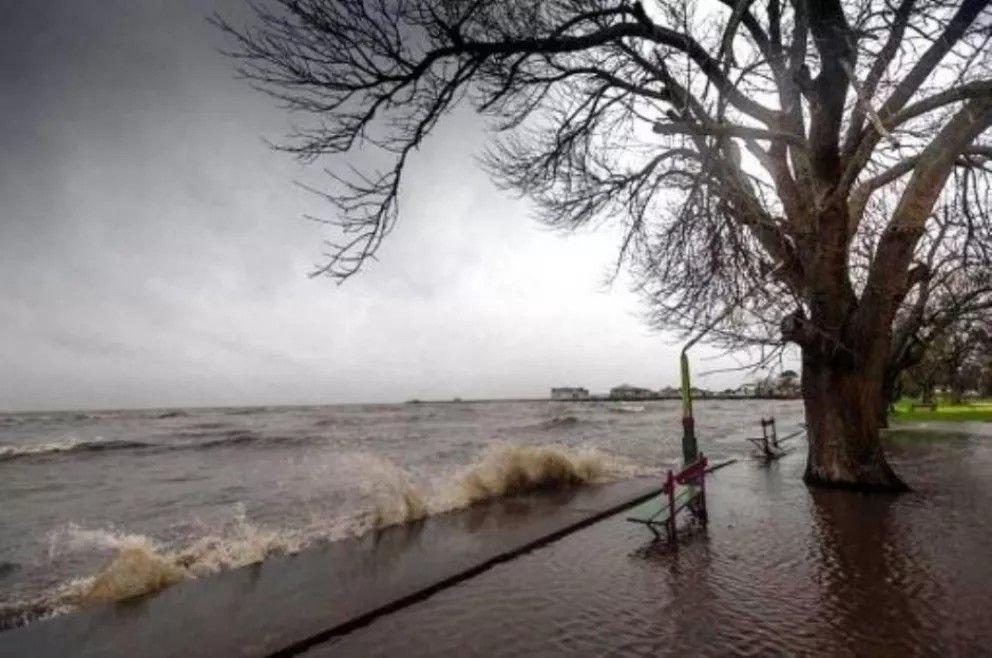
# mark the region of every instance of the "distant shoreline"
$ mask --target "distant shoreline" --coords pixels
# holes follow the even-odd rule
[[[557,399],[544,397],[540,398],[498,398],[464,399],[460,398],[446,399],[415,399],[407,400],[403,404],[413,405],[422,404],[467,404],[490,403],[523,402],[553,402],[586,403],[632,403],[650,401],[681,401],[681,396],[653,396],[634,399],[614,398]],[[714,394],[703,396],[694,396],[692,401],[697,402],[705,400],[738,400],[742,401],[763,400],[801,400],[801,397],[776,395],[748,396],[738,396],[719,394]]]
[[[177,411],[231,410],[262,408],[267,409],[285,409],[319,407],[344,407],[407,404],[469,404],[523,402],[574,402],[579,403],[612,402],[637,402],[666,400],[677,401],[682,399],[678,396],[653,396],[648,398],[633,399],[607,398],[585,399],[555,399],[546,397],[496,398],[411,399],[404,401],[380,402],[337,402],[288,404],[208,405],[191,404],[187,405],[152,407],[92,407],[68,408],[4,409],[0,409],[0,415],[68,414],[72,413],[87,414],[114,413],[119,412],[135,413],[148,412],[165,413]],[[801,399],[797,397],[781,396],[751,396],[745,397],[715,394],[704,396],[694,396],[694,401],[711,400],[778,400]]]

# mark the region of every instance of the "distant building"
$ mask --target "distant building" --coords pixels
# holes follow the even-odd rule
[[[759,394],[759,390],[757,385],[753,384],[742,384],[735,392],[738,397],[754,397]]]
[[[650,399],[655,397],[655,393],[649,389],[632,386],[628,384],[622,384],[622,385],[612,388],[609,395],[610,399],[615,400],[637,400]]]
[[[581,387],[553,387],[551,390],[551,399],[556,400],[586,400],[590,398],[589,390]]]
[[[658,395],[663,398],[679,398],[681,395],[681,391],[678,389],[671,386],[666,386],[666,387],[658,391]]]

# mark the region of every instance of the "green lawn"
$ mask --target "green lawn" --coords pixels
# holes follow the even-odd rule
[[[992,422],[992,399],[973,400],[961,405],[953,405],[943,400],[939,400],[935,411],[924,409],[911,410],[911,405],[919,400],[904,398],[895,404],[895,411],[889,418],[895,422],[906,421],[979,421]]]

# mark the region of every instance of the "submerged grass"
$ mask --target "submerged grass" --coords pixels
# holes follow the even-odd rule
[[[961,422],[967,421],[992,422],[992,399],[972,400],[960,405],[953,405],[943,400],[938,400],[936,409],[921,408],[913,409],[912,405],[919,402],[908,398],[902,398],[895,404],[895,410],[889,418],[896,422],[931,421]]]
[[[896,424],[892,427],[882,432],[882,440],[887,449],[904,448],[925,445],[931,450],[934,443],[940,443],[950,447],[962,442],[966,443],[968,439],[974,435],[964,431],[949,431],[945,428],[939,429],[925,429],[909,424],[902,425]]]

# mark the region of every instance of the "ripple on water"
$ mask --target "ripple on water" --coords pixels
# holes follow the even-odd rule
[[[992,448],[973,441],[963,450],[894,449],[901,473],[911,482],[926,483],[918,492],[898,497],[872,497],[837,491],[809,492],[801,483],[802,455],[791,456],[775,470],[743,464],[716,474],[710,492],[711,527],[685,540],[677,550],[649,545],[645,531],[614,517],[490,571],[312,651],[312,656],[468,655],[757,655],[978,655],[992,645],[992,612],[987,599],[992,587],[992,562],[986,557],[992,538],[986,512],[992,504],[992,481],[973,468]]]

